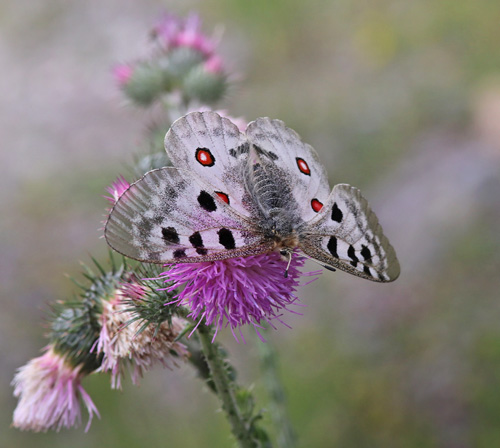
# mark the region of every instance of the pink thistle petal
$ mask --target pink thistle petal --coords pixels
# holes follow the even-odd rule
[[[133,74],[133,67],[129,64],[119,64],[112,68],[112,73],[116,83],[120,87],[124,87],[128,83],[131,78]]]
[[[288,272],[288,277],[284,277],[287,262],[283,260],[277,251],[253,256],[228,259],[219,261],[199,263],[190,263],[174,265],[160,276],[166,282],[174,282],[166,289],[171,291],[180,287],[185,287],[175,298],[174,303],[190,307],[190,317],[199,322],[204,319],[206,325],[214,325],[216,334],[222,328],[229,325],[236,339],[235,329],[247,324],[258,327],[263,320],[271,324],[275,319],[284,324],[280,318],[284,310],[294,313],[290,308],[291,305],[300,305],[298,299],[294,294],[299,284],[299,278],[303,275],[299,269],[304,265],[305,259],[294,254]]]
[[[121,175],[105,190],[111,195],[109,196],[103,196],[114,205],[121,196],[130,186],[129,182]]]
[[[212,55],[204,64],[204,69],[208,72],[214,74],[221,74],[223,71],[223,62],[221,57],[217,55]]]
[[[216,42],[201,32],[201,18],[196,14],[192,13],[184,20],[172,14],[166,14],[157,25],[153,28],[153,32],[167,51],[173,48],[180,47],[186,47],[191,48],[201,53],[204,57],[209,58],[214,54],[216,46]]]
[[[78,426],[81,422],[80,400],[82,400],[89,414],[89,419],[86,430],[88,430],[94,414],[99,415],[97,408],[81,385],[81,379],[85,376],[81,372],[81,366],[73,367],[67,361],[65,357],[54,352],[53,348],[49,346],[43,355],[33,359],[18,370],[12,382],[14,389],[14,396],[19,397],[19,401],[14,413],[13,426],[22,430],[43,431],[54,429],[58,431],[63,427]]]
[[[153,33],[162,43],[167,50],[173,47],[176,37],[182,25],[181,19],[173,14],[164,14],[160,21],[153,29]]]

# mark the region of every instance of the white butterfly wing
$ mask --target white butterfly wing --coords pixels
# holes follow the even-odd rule
[[[231,121],[211,111],[205,112],[193,112],[175,121],[165,137],[165,147],[168,155],[175,167],[191,171],[214,187],[214,191],[234,209],[244,216],[251,216],[248,208],[243,204],[244,188],[241,178],[242,168],[248,156],[248,144],[245,137]]]
[[[294,198],[300,209],[300,215],[303,220],[307,221],[315,217],[329,196],[330,192],[326,170],[319,160],[317,153],[310,145],[303,143],[299,135],[293,130],[289,128],[280,120],[265,118],[259,118],[249,124],[246,130],[248,140],[262,157],[266,157],[286,172],[289,186]]]
[[[160,263],[172,263],[210,261],[267,252],[270,248],[255,229],[215,193],[213,186],[203,181],[191,172],[169,167],[151,171],[132,185],[118,200],[111,212],[105,227],[105,238],[112,248],[126,256],[143,262]]]
[[[299,246],[304,253],[321,262],[330,266],[373,281],[389,282],[394,280],[400,275],[400,266],[393,248],[384,234],[376,216],[358,189],[345,184],[340,184],[335,186],[324,206],[318,215],[307,224],[299,239]]]

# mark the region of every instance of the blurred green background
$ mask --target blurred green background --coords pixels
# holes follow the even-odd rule
[[[102,414],[86,435],[82,428],[46,434],[28,434],[9,428],[15,403],[9,384],[17,368],[39,353],[45,342],[43,322],[48,302],[74,294],[73,284],[63,274],[78,275],[80,260],[89,263],[89,253],[103,260],[108,250],[99,230],[106,205],[101,195],[142,145],[145,130],[155,113],[138,111],[125,104],[109,73],[113,63],[133,60],[147,52],[148,31],[164,9],[183,15],[195,9],[203,15],[205,31],[224,28],[221,52],[239,81],[221,107],[249,120],[263,115],[282,119],[317,149],[328,170],[331,184],[345,182],[360,187],[378,215],[399,256],[403,274],[394,284],[378,285],[341,273],[326,272],[318,282],[300,290],[304,316],[286,316],[292,330],[283,327],[265,336],[277,346],[292,419],[302,447],[386,447],[500,447],[500,2],[489,0],[396,1],[254,0],[157,1],[107,0],[91,2],[59,0],[1,1],[0,6],[0,136],[1,195],[0,286],[2,309],[0,316],[0,447],[232,447],[229,428],[215,398],[187,366],[175,371],[158,369],[146,375],[139,389],[126,382],[123,392],[110,391],[108,377],[94,375],[83,382]],[[268,401],[260,381],[256,341],[248,329],[246,345],[236,343],[228,330],[218,337],[229,349],[244,384],[253,384],[261,407]]]

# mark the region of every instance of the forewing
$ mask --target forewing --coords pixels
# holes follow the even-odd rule
[[[132,185],[119,199],[113,208],[105,226],[105,238],[111,247],[126,256],[143,262],[160,263],[170,263],[210,261],[267,252],[270,246],[252,226],[251,222],[244,219],[215,193],[210,185],[204,182],[191,172],[170,167],[151,171]]]
[[[175,167],[195,172],[203,180],[210,183],[221,197],[241,214],[248,217],[252,214],[243,203],[244,189],[241,178],[242,168],[248,156],[248,144],[245,137],[231,121],[211,111],[205,112],[193,112],[175,121],[165,137],[165,147],[168,155]]]
[[[303,220],[307,221],[315,217],[326,201],[330,193],[326,170],[319,160],[317,153],[310,145],[303,143],[299,135],[293,130],[289,128],[280,120],[265,118],[259,118],[249,124],[246,130],[247,139],[255,148],[259,155],[272,161],[287,173],[294,198],[300,209],[300,214]]]
[[[340,184],[335,186],[332,192],[318,216],[309,222],[299,238],[299,245],[303,252],[315,259],[327,265],[373,281],[389,282],[394,280],[399,276],[400,268],[395,251],[384,234],[376,216],[358,189],[345,184]]]

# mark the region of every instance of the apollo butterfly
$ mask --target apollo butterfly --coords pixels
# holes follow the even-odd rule
[[[235,124],[213,112],[193,112],[175,121],[165,137],[165,147],[173,166],[150,171],[128,189],[115,204],[105,225],[105,236],[110,246],[124,255],[144,262],[159,263],[187,263],[212,261],[277,251],[289,259],[295,249],[329,269],[337,268],[363,278],[383,282],[394,281],[401,272],[395,251],[384,234],[376,216],[358,190],[346,184],[338,184],[330,191],[326,172],[315,151],[310,145],[303,143],[298,134],[279,120],[259,118],[248,125],[245,133],[241,133]]]

